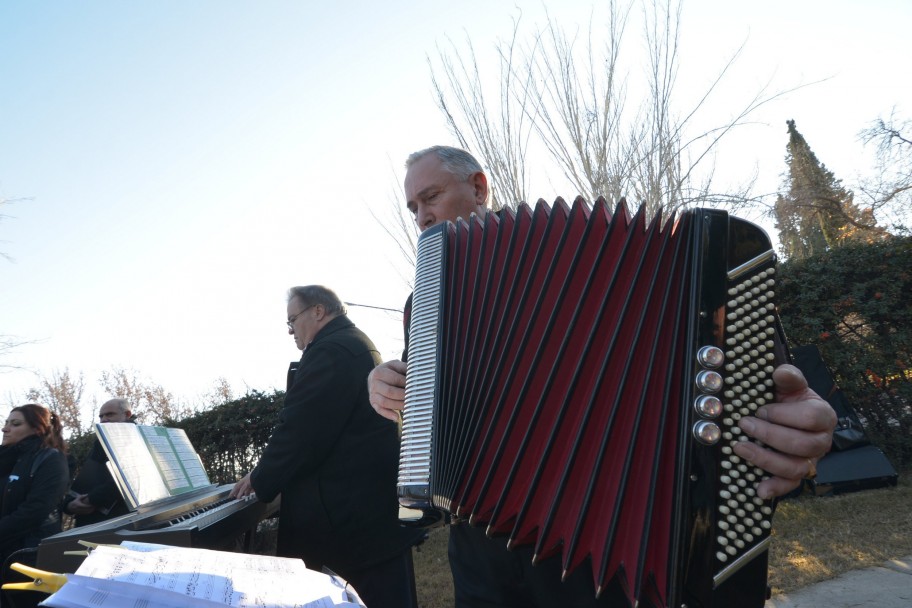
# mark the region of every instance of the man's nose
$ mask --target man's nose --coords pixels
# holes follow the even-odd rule
[[[434,225],[436,220],[433,213],[426,210],[419,209],[416,219],[416,222],[418,226],[420,231],[424,231],[426,229]]]

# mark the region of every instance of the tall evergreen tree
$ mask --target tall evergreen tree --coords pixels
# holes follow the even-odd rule
[[[877,226],[870,209],[860,209],[854,202],[853,193],[842,186],[841,182],[818,159],[796,127],[794,120],[787,120],[789,138],[786,160],[788,171],[787,178],[788,194],[778,196],[774,210],[782,251],[787,258],[804,259],[849,241],[873,242],[889,236],[883,228]]]

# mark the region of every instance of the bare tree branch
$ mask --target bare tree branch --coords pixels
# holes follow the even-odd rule
[[[32,200],[32,198],[24,198],[8,199],[0,198],[0,206],[12,204],[19,202]],[[9,261],[14,261],[12,257],[6,253],[0,250],[0,257],[1,257]],[[12,217],[6,214],[0,213],[0,220],[6,219]],[[9,241],[2,240],[0,243],[5,243]]]
[[[192,408],[175,403],[174,395],[159,385],[141,378],[135,370],[118,367],[113,367],[110,371],[102,371],[99,383],[110,396],[127,399],[133,409],[133,413],[147,424],[161,424],[170,420],[178,420],[192,413]]]
[[[912,233],[912,120],[903,120],[894,108],[888,119],[878,118],[871,126],[860,133],[860,138],[864,144],[874,144],[876,148],[876,156],[877,162],[875,175],[861,182],[859,191],[874,216],[879,216],[897,232]]]
[[[42,376],[38,387],[30,389],[27,395],[29,400],[40,402],[59,415],[65,430],[78,436],[88,432],[89,428],[82,425],[82,400],[85,389],[85,382],[82,372],[73,377],[67,367],[62,370],[53,370],[49,376]]]
[[[647,206],[652,213],[663,207],[669,212],[697,204],[708,206],[732,202],[732,194],[712,191],[713,155],[721,140],[735,128],[749,123],[747,118],[760,107],[808,84],[770,94],[765,86],[727,121],[695,135],[687,135],[699,114],[733,68],[744,46],[734,52],[695,104],[679,115],[674,91],[680,63],[679,44],[682,3],[677,0],[642,0],[642,37],[648,52],[645,96],[634,102],[628,87],[628,74],[621,71],[621,50],[632,46],[625,40],[634,0],[624,5],[613,0],[609,2],[603,35],[595,34],[595,18],[591,18],[586,36],[565,32],[549,14],[547,24],[521,43],[518,18],[514,23],[510,38],[495,45],[501,67],[498,102],[492,106],[485,94],[478,59],[471,41],[466,40],[467,53],[440,51],[439,69],[429,60],[437,103],[460,144],[485,159],[495,182],[513,197],[503,205],[529,199],[523,164],[533,146],[539,146],[572,186],[590,202],[601,195],[612,201],[624,198]],[[741,206],[752,204],[751,182],[740,189]]]
[[[396,244],[402,258],[406,263],[405,268],[414,269],[417,253],[417,241],[419,232],[412,216],[401,202],[405,197],[402,188],[402,180],[398,179],[398,172],[391,165],[392,173],[395,177],[396,184],[391,185],[389,198],[390,204],[385,209],[385,213],[381,216],[377,214],[372,206],[368,207],[369,212],[384,231]],[[411,289],[414,277],[413,273],[406,277],[400,270],[401,277]],[[394,267],[400,268],[399,264]]]
[[[14,351],[21,347],[26,345],[38,343],[38,340],[29,340],[23,339],[17,336],[9,335],[0,335],[0,372],[27,369],[23,366],[13,363],[8,363],[3,360],[12,355]]]

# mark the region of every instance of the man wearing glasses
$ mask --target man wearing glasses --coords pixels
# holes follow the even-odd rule
[[[398,461],[398,436],[396,424],[375,415],[367,398],[366,376],[381,360],[374,343],[348,319],[345,308],[334,291],[320,285],[291,288],[286,309],[288,330],[303,353],[300,362],[293,364],[279,420],[256,468],[237,483],[231,495],[238,498],[254,492],[262,501],[271,501],[281,493],[277,556],[302,558],[307,567],[319,571],[326,567],[346,579],[370,608],[417,608],[410,547],[423,535],[422,531],[399,527],[396,488]]]

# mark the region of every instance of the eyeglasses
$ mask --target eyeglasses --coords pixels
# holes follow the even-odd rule
[[[306,311],[315,305],[311,305],[306,307],[288,319],[286,323],[289,330],[293,330],[293,325],[297,318]]]

